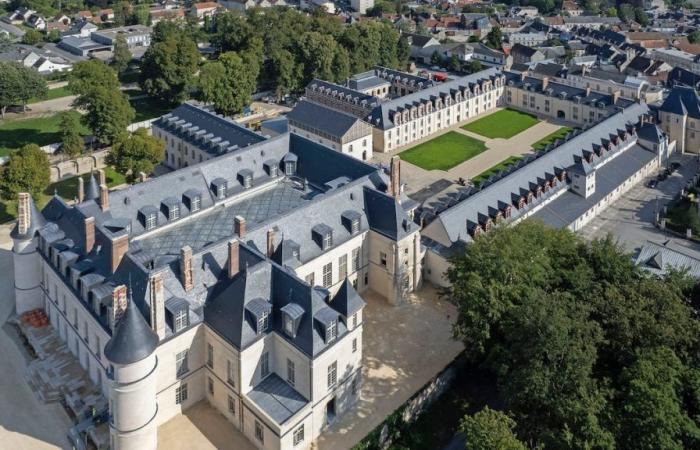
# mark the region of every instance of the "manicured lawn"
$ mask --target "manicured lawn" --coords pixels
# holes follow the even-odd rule
[[[512,156],[487,170],[476,176],[471,179],[472,182],[477,185],[483,181],[487,179],[494,174],[519,161],[523,158],[519,156]]]
[[[54,194],[54,192],[66,200],[72,200],[77,196],[78,186],[78,177],[67,178],[51,184],[44,190],[37,201],[37,205],[40,209],[44,207]],[[15,219],[16,215],[16,202],[10,201],[0,200],[0,223],[4,223]],[[107,183],[110,188],[126,183],[125,177],[117,172],[111,167],[104,168]],[[86,187],[89,179],[89,174],[83,174]]]
[[[10,151],[32,143],[42,146],[54,143],[59,142],[59,130],[60,114],[54,114],[54,115],[38,117],[28,119],[6,120],[0,121],[0,156],[4,156],[9,155]],[[91,134],[87,128],[82,127],[81,132],[84,135]]]
[[[40,98],[33,98],[29,100],[29,104],[49,100],[51,100],[68,96],[73,94],[68,90],[67,86],[59,87],[60,88],[49,89],[47,96],[44,98],[38,99]]]
[[[164,104],[158,100],[150,98],[142,98],[142,99],[131,101],[132,106],[136,112],[136,116],[133,122],[138,122],[159,117],[171,111],[175,107]]]
[[[427,170],[448,170],[457,165],[479,154],[487,149],[486,145],[481,141],[459,133],[451,131],[436,138],[421,144],[415,147],[400,153],[399,158]]]
[[[533,144],[532,148],[536,151],[540,151],[544,149],[548,145],[554,142],[559,139],[562,139],[573,130],[568,127],[561,127],[561,128],[542,139]]]
[[[539,122],[537,118],[531,115],[517,111],[508,109],[504,109],[463,126],[462,129],[490,138],[501,138],[508,139],[533,126]]]

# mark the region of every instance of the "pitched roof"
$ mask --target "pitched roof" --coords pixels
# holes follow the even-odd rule
[[[679,115],[683,115],[687,114],[688,116],[696,119],[700,119],[700,99],[697,93],[692,87],[682,86],[677,86],[673,88],[668,96],[659,109],[662,111]]]
[[[124,365],[131,364],[142,360],[152,354],[158,344],[158,337],[146,322],[143,316],[130,298],[128,304],[123,316],[119,321],[113,333],[111,338],[107,343],[104,350],[105,357],[110,361],[117,364]]]
[[[341,138],[357,123],[362,121],[356,117],[344,113],[321,105],[303,100],[296,105],[292,111],[286,115],[292,125],[299,124],[312,129],[321,131],[334,137]],[[371,134],[371,127],[366,123],[366,134]]]

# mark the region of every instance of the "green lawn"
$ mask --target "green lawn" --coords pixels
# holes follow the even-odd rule
[[[151,98],[142,98],[142,99],[131,101],[132,106],[136,112],[136,116],[133,122],[138,122],[159,117],[170,112],[174,108],[173,106],[164,104],[158,100]]]
[[[572,131],[572,128],[566,127],[561,127],[561,128],[542,139],[533,144],[532,146],[535,151],[540,151],[544,149],[548,145],[554,142],[559,139],[562,139]]]
[[[60,88],[49,89],[46,98],[33,98],[29,100],[29,104],[49,100],[51,100],[68,96],[73,94],[68,90],[67,86],[59,87]]]
[[[54,194],[54,192],[66,200],[72,200],[77,196],[78,186],[78,176],[67,178],[51,184],[44,190],[37,201],[37,205],[40,209],[44,207]],[[15,219],[16,213],[16,203],[13,201],[0,200],[0,223],[4,223]],[[111,167],[105,167],[105,175],[107,183],[110,188],[124,184],[126,180],[124,176],[118,173]],[[86,187],[89,179],[89,173],[83,175]]]
[[[422,143],[415,147],[400,153],[399,158],[427,170],[448,170],[457,165],[473,157],[488,149],[483,142],[454,131],[450,131],[429,141]]]
[[[463,129],[492,139],[497,138],[501,138],[508,139],[533,126],[540,121],[534,116],[514,110],[505,109],[496,112],[463,126]]]
[[[520,156],[512,156],[476,176],[470,180],[477,185],[488,178],[492,175],[521,160],[523,158]]]
[[[60,141],[58,130],[59,132],[60,113],[52,115],[32,118],[28,119],[4,120],[0,121],[0,156],[5,156],[9,154],[11,150],[19,148],[27,144],[33,143],[42,146],[58,142]],[[87,128],[82,127],[81,132],[84,135],[91,134]]]

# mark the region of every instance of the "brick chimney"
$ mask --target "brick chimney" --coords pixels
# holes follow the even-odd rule
[[[88,217],[84,219],[85,246],[85,252],[90,253],[93,249],[95,242],[95,217]]]
[[[129,246],[129,235],[125,233],[111,240],[111,273],[115,273],[120,263],[124,256],[128,252]]]
[[[151,275],[149,282],[150,290],[150,321],[153,331],[158,335],[159,339],[163,339],[165,336],[165,306],[164,308],[165,297],[163,281],[161,272]]]
[[[586,89],[586,97],[587,97],[591,94],[591,90],[590,86],[587,86]]]
[[[233,240],[228,243],[229,258],[228,259],[228,274],[229,278],[233,278],[238,274],[240,265],[240,255],[239,248],[240,250],[240,245],[238,240]]]
[[[109,317],[109,325],[111,330],[114,330],[121,317],[122,317],[126,309],[127,305],[127,289],[126,285],[122,285],[115,287],[112,293],[112,307],[110,311],[111,313]]]
[[[267,241],[266,254],[268,258],[271,258],[274,251],[274,246],[275,232],[272,228],[267,231]]]
[[[394,196],[400,203],[400,181],[401,177],[400,170],[400,158],[396,155],[391,158],[390,171],[390,195]]]
[[[547,77],[543,77],[542,82],[542,91],[546,91],[546,90],[548,87],[549,82],[549,78]]]
[[[108,187],[104,184],[100,184],[100,206],[102,211],[108,211],[109,209],[109,192]]]
[[[617,104],[619,99],[621,95],[621,91],[620,90],[616,90],[618,91],[613,92],[612,97],[612,102],[615,106]]]
[[[30,197],[30,193],[23,192],[18,194],[18,233],[21,235],[25,235],[28,231],[31,225]]]
[[[85,193],[84,180],[82,176],[79,176],[78,179],[78,194],[77,192],[78,203],[82,203],[83,202],[85,197]]]
[[[96,172],[98,172],[98,183],[101,187],[101,185],[106,185],[106,180],[105,171],[102,169],[100,169]]]
[[[245,237],[246,231],[246,221],[244,217],[240,216],[235,216],[234,221],[234,232],[241,238]]]
[[[181,249],[180,254],[180,273],[182,285],[186,292],[190,292],[193,288],[192,252],[192,248],[190,246],[186,246]]]

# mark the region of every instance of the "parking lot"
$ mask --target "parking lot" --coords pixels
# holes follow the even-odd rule
[[[579,232],[586,238],[591,239],[604,236],[610,232],[629,251],[637,250],[643,243],[650,240],[657,242],[673,236],[660,230],[653,225],[656,215],[700,169],[697,155],[676,155],[671,159],[681,163],[679,170],[652,188],[648,186],[649,178],[631,189],[583,228]]]

